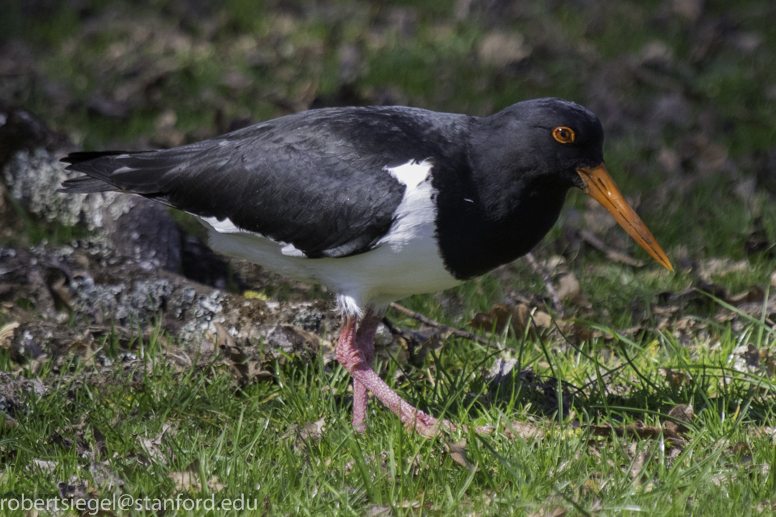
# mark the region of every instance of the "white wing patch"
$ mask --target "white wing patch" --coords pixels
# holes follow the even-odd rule
[[[406,186],[404,197],[394,213],[395,222],[387,234],[377,244],[389,244],[397,254],[407,243],[424,241],[436,251],[436,244],[434,238],[434,224],[436,217],[436,207],[433,199],[436,192],[431,183],[431,171],[433,164],[427,160],[419,162],[413,160],[403,165],[386,169],[392,176]]]
[[[427,181],[430,177],[430,172],[433,165],[427,159],[422,162],[418,162],[411,160],[410,162],[396,167],[385,169],[398,181],[407,186],[408,190],[415,189],[423,182]]]

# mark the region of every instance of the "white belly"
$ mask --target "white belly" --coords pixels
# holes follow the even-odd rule
[[[245,259],[263,266],[281,275],[298,280],[319,282],[340,296],[350,298],[341,302],[363,308],[369,305],[383,306],[412,294],[435,292],[453,287],[462,283],[447,272],[439,255],[433,238],[415,240],[398,249],[386,242],[370,252],[343,258],[325,258],[313,259],[283,255],[281,251],[284,245],[251,233],[220,233],[214,230],[210,234],[210,244],[212,248],[224,254]]]

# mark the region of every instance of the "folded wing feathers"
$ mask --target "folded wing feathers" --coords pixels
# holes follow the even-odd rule
[[[83,193],[121,190],[153,197],[165,196],[165,173],[185,168],[202,149],[179,148],[170,150],[139,152],[108,151],[102,152],[74,152],[61,160],[69,164],[66,169],[88,175],[63,181],[61,192],[74,193]]]
[[[62,161],[69,163],[68,169],[89,176],[67,180],[62,187],[63,192],[82,193],[116,190],[139,194],[205,218],[228,219],[238,227],[290,244],[310,257],[342,257],[370,251],[394,224],[394,213],[404,197],[405,186],[386,172],[385,167],[430,157],[414,119],[425,112],[403,108],[373,108],[368,110],[351,109],[310,111],[270,121],[209,140],[173,149],[126,153],[118,151],[73,153]]]

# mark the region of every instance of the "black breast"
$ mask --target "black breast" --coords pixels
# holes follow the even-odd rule
[[[549,231],[557,220],[569,189],[568,186],[536,180],[526,184],[519,182],[506,186],[501,193],[510,209],[496,214],[485,209],[486,205],[472,181],[472,172],[464,160],[457,168],[435,174],[435,187],[438,191],[437,236],[442,257],[446,267],[457,278],[463,280],[473,278],[514,260],[530,251]]]

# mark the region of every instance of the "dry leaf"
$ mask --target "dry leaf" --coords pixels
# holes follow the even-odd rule
[[[587,426],[591,431],[594,436],[604,436],[609,438],[613,433],[620,437],[627,435],[637,437],[643,439],[653,439],[659,437],[663,431],[659,427],[649,426],[638,420],[633,423],[633,424],[626,426],[594,425]]]
[[[392,510],[391,506],[383,505],[371,505],[364,514],[367,517],[377,517],[388,516],[392,515]]]
[[[527,328],[529,327],[531,319],[530,314],[531,311],[528,305],[521,303],[516,305],[513,311],[512,320],[512,327],[516,336],[520,337],[524,335]]]
[[[314,422],[310,422],[303,425],[299,431],[298,435],[301,439],[318,441],[322,439],[323,435],[323,430],[325,426],[325,418],[323,417],[318,420]]]
[[[314,422],[309,422],[302,425],[294,424],[290,425],[284,436],[288,438],[293,438],[294,442],[292,446],[295,451],[305,450],[308,442],[317,442],[321,440],[323,436],[323,432],[325,425],[325,417],[323,417]]]
[[[769,375],[773,376],[776,372],[776,356],[769,350],[765,348],[759,349],[759,352],[761,365],[764,365]]]
[[[480,312],[476,313],[471,321],[467,322],[469,326],[487,331],[494,331],[501,334],[513,316],[513,310],[509,308],[506,304],[500,303],[493,306],[490,311],[486,313]]]
[[[680,388],[685,384],[691,381],[690,375],[685,372],[679,371],[675,371],[670,368],[661,369],[657,370],[664,375],[666,379],[669,384],[674,390],[678,390]]]
[[[419,454],[415,455],[417,456],[407,458],[407,463],[411,464],[409,472],[411,472],[414,476],[418,476],[422,470],[423,466],[423,457]]]
[[[632,478],[635,478],[639,476],[643,468],[646,461],[646,451],[641,451],[635,456],[634,460],[631,465],[629,473]]]
[[[536,310],[533,314],[532,318],[535,325],[540,328],[545,329],[550,329],[553,325],[551,316],[545,312]]]
[[[742,454],[750,452],[750,447],[744,442],[740,441],[735,443],[731,449],[731,452],[736,455]]]
[[[754,372],[761,367],[761,359],[766,359],[766,361],[770,359],[769,351],[766,349],[763,354],[753,344],[749,343],[749,344],[740,346],[734,349],[732,356],[733,360],[733,366],[736,370],[745,372],[748,371]]]
[[[194,486],[194,491],[199,493],[202,489],[202,485],[199,481],[199,475],[187,470],[180,472],[177,471],[168,473],[167,477],[175,481],[175,492],[187,492],[191,491],[191,487]]]
[[[396,506],[400,508],[409,509],[418,509],[421,507],[421,503],[417,501],[413,501],[405,500],[395,505]]]
[[[701,261],[697,265],[698,275],[701,279],[708,284],[713,284],[712,276],[722,277],[732,273],[740,273],[750,270],[749,261],[744,259],[736,261],[728,258],[711,258]]]
[[[233,338],[221,326],[217,324],[219,328],[217,341],[223,343],[231,343],[231,345],[221,344],[222,358],[218,363],[224,365],[229,373],[235,378],[239,385],[244,386],[254,379],[258,381],[265,381],[274,379],[274,375],[270,371],[263,370],[260,362],[245,355],[240,347],[235,346]]]
[[[372,455],[363,458],[366,465],[371,465],[375,464],[378,465],[383,473],[388,473],[389,469],[387,461],[389,455],[388,451],[382,451],[378,456]],[[344,465],[345,474],[349,475],[352,470],[356,465],[355,460],[350,460]],[[422,462],[419,455],[417,461]],[[409,457],[408,462],[411,460]]]
[[[514,375],[513,371],[517,363],[517,359],[511,358],[506,360],[500,357],[495,359],[495,361],[486,377],[486,381],[490,384],[498,385]]]
[[[194,460],[182,471],[175,471],[168,474],[168,477],[174,480],[176,484],[176,492],[202,492],[202,485],[200,481],[200,464],[199,460]],[[222,490],[228,485],[219,482],[217,476],[212,476],[205,485],[215,492]]]
[[[47,460],[33,459],[31,466],[33,466],[42,472],[53,472],[59,464],[55,461]]]
[[[238,348],[234,340],[234,339],[231,335],[224,327],[220,322],[214,322],[213,324],[216,330],[215,342],[216,346],[224,346],[230,348]]]
[[[512,421],[506,428],[503,433],[507,438],[513,439],[518,436],[527,441],[530,441],[536,438],[542,438],[544,435],[544,431],[530,424],[518,421]]]
[[[559,285],[557,292],[559,298],[564,301],[573,301],[580,293],[580,286],[579,282],[573,273],[569,272],[561,276],[558,281]]]
[[[228,487],[228,485],[224,483],[220,483],[217,476],[213,476],[208,480],[207,485],[213,492],[218,492]]]
[[[138,436],[136,436],[141,448],[145,454],[145,457],[152,459],[164,464],[167,464],[167,454],[160,449],[163,443],[164,435],[169,432],[174,434],[169,424],[163,424],[162,431],[155,437],[151,439]],[[142,455],[138,455],[138,460],[150,467],[150,462],[146,461],[141,461],[144,459]],[[167,453],[171,453],[168,449]]]
[[[72,298],[67,284],[68,280],[66,276],[61,276],[55,281],[49,284],[49,288],[53,294],[55,294],[67,307],[69,311],[71,308],[72,302]]]
[[[546,511],[542,509],[538,512],[530,514],[529,517],[564,517],[567,513],[567,509],[560,507],[556,507],[550,511]]]
[[[700,17],[703,11],[704,4],[704,0],[675,0],[669,4],[673,12],[690,22],[696,22]]]
[[[645,45],[640,51],[639,56],[642,64],[650,65],[667,66],[671,64],[673,60],[673,50],[665,43],[659,40],[653,40]]]
[[[298,354],[302,353],[315,355],[319,352],[321,338],[315,334],[288,324],[276,324],[265,333],[265,346],[270,346],[274,349],[281,350],[288,354]]]
[[[754,285],[747,291],[731,296],[726,299],[726,302],[734,306],[738,306],[744,303],[761,302],[765,299],[765,290],[759,286]]]
[[[20,326],[20,322],[12,322],[3,326],[0,330],[0,348],[7,348],[11,346],[14,335],[14,330]]]
[[[568,321],[559,321],[558,324],[566,336],[572,343],[577,344],[589,341],[594,337],[594,334],[587,325],[579,321],[572,322]]]
[[[692,405],[679,404],[669,411],[668,416],[676,420],[667,420],[664,426],[666,430],[675,434],[684,433],[688,432],[688,428],[680,422],[691,423],[694,418],[694,411]]]
[[[199,474],[188,470],[183,471],[175,471],[168,474],[168,477],[174,480],[176,486],[175,489],[176,492],[190,492],[197,493],[202,491],[202,485],[200,481]],[[228,486],[226,484],[220,483],[217,476],[213,476],[208,480],[207,485],[213,492],[219,492]]]
[[[95,484],[102,489],[112,489],[125,485],[124,481],[116,475],[110,462],[108,461],[90,463],[88,470]]]
[[[770,473],[770,464],[749,464],[744,466],[745,473],[750,476],[759,476],[764,480]],[[737,482],[739,475],[735,472],[730,471],[726,472],[722,472],[717,474],[711,478],[712,483],[719,487],[723,484]]]
[[[509,306],[506,304],[500,303],[495,305],[486,313],[476,313],[474,317],[468,324],[469,326],[492,332],[494,329],[496,333],[502,333],[509,324],[516,336],[523,336],[531,321],[531,310],[526,304],[520,303],[514,306]],[[533,332],[528,334],[533,336]]]
[[[94,343],[91,338],[91,336],[88,337],[90,338],[78,339],[69,344],[69,351],[76,354],[83,359],[85,365],[93,365],[95,361],[94,360],[95,352]]]
[[[464,439],[456,443],[445,445],[445,450],[448,452],[455,463],[465,468],[471,472],[476,470],[478,471],[481,469],[470,463],[467,459],[465,448],[468,440]]]

